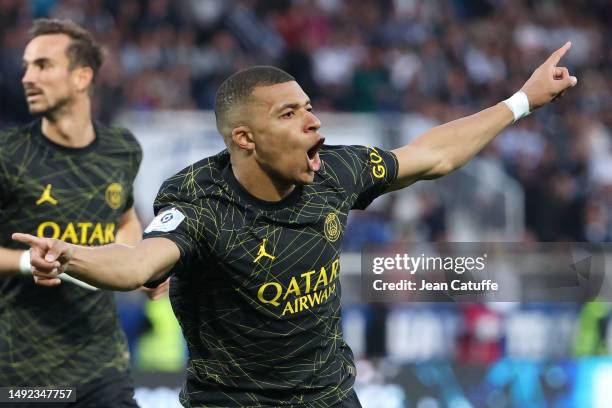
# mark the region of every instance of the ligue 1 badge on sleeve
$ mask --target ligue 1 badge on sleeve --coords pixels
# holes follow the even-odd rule
[[[169,232],[175,230],[181,223],[185,219],[185,215],[175,208],[174,207],[157,215],[145,229],[145,233],[155,232]]]

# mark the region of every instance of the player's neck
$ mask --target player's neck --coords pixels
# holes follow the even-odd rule
[[[288,196],[295,188],[295,184],[283,182],[272,177],[265,172],[260,166],[253,162],[244,162],[239,164],[232,161],[232,170],[234,175],[237,180],[247,192],[258,199],[270,202],[276,202],[281,200]]]
[[[95,138],[95,132],[91,118],[89,100],[85,103],[74,104],[57,113],[43,117],[42,122],[42,131],[43,135],[52,141],[60,145],[74,148],[78,148],[87,146],[93,142]]]

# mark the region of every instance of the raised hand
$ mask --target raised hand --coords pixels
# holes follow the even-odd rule
[[[72,256],[72,250],[69,244],[59,240],[47,238],[40,238],[32,235],[19,233],[13,233],[12,239],[30,246],[31,264],[35,282],[40,285],[45,286],[55,286],[61,283],[58,276],[65,271]]]
[[[526,82],[521,89],[527,96],[529,101],[530,109],[532,111],[550,102],[560,96],[567,89],[577,84],[577,78],[571,75],[566,67],[558,67],[557,65],[571,46],[571,42],[567,42],[560,48],[551,54],[547,60],[534,71],[532,75]]]

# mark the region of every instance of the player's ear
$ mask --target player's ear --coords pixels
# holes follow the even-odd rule
[[[245,150],[252,151],[255,149],[255,145],[252,131],[248,126],[244,125],[240,125],[232,129],[231,136],[234,143],[240,148]]]
[[[89,88],[93,80],[93,72],[92,68],[88,67],[79,67],[74,70],[74,76],[73,76],[76,86],[79,91],[84,91]]]

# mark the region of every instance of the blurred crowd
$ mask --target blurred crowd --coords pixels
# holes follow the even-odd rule
[[[546,241],[567,240],[608,241],[612,239],[612,151],[611,134],[612,44],[612,10],[606,0],[529,1],[525,0],[242,0],[0,0],[0,91],[3,97],[0,126],[28,121],[20,81],[22,52],[31,20],[40,17],[70,18],[93,31],[106,48],[107,60],[97,81],[95,108],[99,118],[110,122],[121,110],[212,109],[216,89],[222,80],[240,68],[255,64],[275,64],[293,74],[311,97],[316,111],[352,111],[382,113],[415,112],[444,123],[501,101],[516,91],[545,56],[569,39],[574,44],[563,62],[580,81],[562,100],[505,131],[482,155],[497,161],[525,187],[526,222],[529,238]]]

